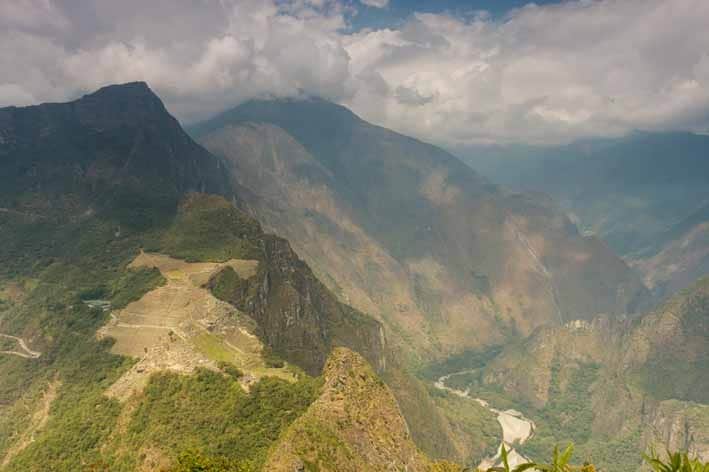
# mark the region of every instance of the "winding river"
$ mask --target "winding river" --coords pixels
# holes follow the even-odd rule
[[[475,401],[495,414],[503,432],[500,445],[495,455],[484,459],[477,467],[481,469],[486,469],[500,464],[500,453],[503,443],[508,451],[508,457],[509,465],[513,467],[522,463],[529,462],[528,458],[524,456],[515,449],[515,445],[521,444],[531,438],[534,433],[535,426],[533,422],[524,416],[521,412],[510,409],[502,411],[491,407],[486,401],[479,398],[472,398],[468,389],[464,390],[460,390],[449,387],[444,383],[452,376],[465,374],[473,371],[462,371],[453,373],[441,377],[433,384],[437,389],[445,391],[460,397],[469,398]]]

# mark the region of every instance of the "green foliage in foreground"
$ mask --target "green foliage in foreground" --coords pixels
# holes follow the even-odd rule
[[[526,471],[553,472],[596,472],[595,466],[591,464],[575,465],[571,464],[574,448],[574,444],[569,444],[562,453],[557,446],[554,449],[551,462],[542,464],[530,462],[511,467],[508,461],[508,452],[503,444],[500,453],[502,465],[486,469],[484,472],[522,472]],[[709,472],[709,463],[702,462],[698,459],[689,457],[688,453],[677,452],[675,453],[667,452],[667,459],[662,459],[653,449],[650,454],[642,456],[655,472]]]
[[[231,460],[221,457],[212,457],[206,456],[198,451],[190,450],[180,454],[177,460],[177,465],[170,470],[170,472],[251,472],[255,470],[252,466],[241,464],[236,461]]]
[[[709,472],[709,463],[704,463],[697,459],[692,458],[686,453],[675,452],[675,453],[667,452],[667,459],[663,460],[653,449],[649,455],[644,455],[645,459],[650,465],[655,472]]]
[[[501,448],[500,455],[502,466],[493,467],[486,470],[485,472],[519,472],[535,470],[541,472],[595,472],[595,466],[588,464],[577,466],[570,464],[574,448],[573,444],[569,444],[563,452],[560,452],[559,448],[555,447],[553,452],[552,459],[549,463],[542,464],[530,462],[518,465],[513,468],[509,465],[508,456],[508,452],[503,444]]]

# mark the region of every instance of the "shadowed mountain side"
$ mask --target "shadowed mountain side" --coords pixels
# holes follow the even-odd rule
[[[47,202],[48,206],[77,205],[69,196],[82,199],[84,204],[97,206],[109,197],[111,188],[119,184],[132,189],[163,195],[171,195],[192,191],[200,191],[225,194],[229,193],[230,185],[218,160],[192,141],[145,83],[136,83],[108,86],[72,102],[45,104],[22,108],[12,107],[0,109],[0,179],[3,183],[0,193],[0,206],[7,207],[29,192],[55,197],[55,201]]]

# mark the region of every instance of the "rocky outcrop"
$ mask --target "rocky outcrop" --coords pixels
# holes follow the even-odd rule
[[[643,437],[643,441],[648,448],[653,447],[662,450],[666,447],[673,451],[687,451],[692,455],[698,457],[704,461],[709,461],[709,405],[695,404],[673,400],[668,400],[659,403],[643,417],[643,422],[646,426]]]
[[[680,222],[672,226],[659,237],[651,250],[644,253],[632,261],[632,265],[643,274],[647,286],[651,288],[656,299],[662,299],[690,286],[697,280],[709,273],[709,205],[705,205]]]
[[[288,472],[309,470],[345,472],[406,470],[412,472],[430,471],[433,465],[414,445],[406,423],[392,394],[362,357],[347,349],[339,348],[333,351],[324,370],[324,383],[319,397],[299,419],[292,425],[273,450],[264,469],[275,472]]]

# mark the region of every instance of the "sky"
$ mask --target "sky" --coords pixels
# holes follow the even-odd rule
[[[253,98],[319,96],[343,104],[367,120],[424,140],[452,148],[469,145],[497,143],[556,144],[579,138],[620,135],[636,130],[709,132],[709,0],[573,0],[531,3],[513,0],[133,0],[1,0],[0,5],[0,107],[69,100],[108,84],[144,80],[159,94],[170,111],[188,125]]]

